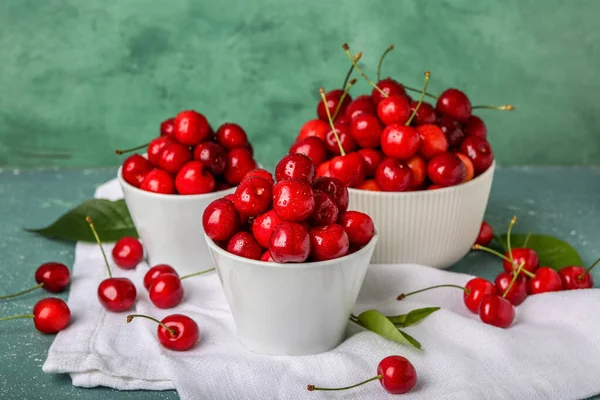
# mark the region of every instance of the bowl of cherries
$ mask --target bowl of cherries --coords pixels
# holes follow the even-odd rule
[[[135,226],[147,252],[149,263],[153,265],[165,263],[171,265],[181,274],[189,274],[205,269],[210,258],[207,246],[198,228],[204,209],[214,200],[228,193],[232,193],[247,172],[257,167],[246,133],[238,124],[224,123],[214,132],[204,115],[192,110],[186,110],[160,124],[160,136],[145,145],[125,151],[118,150],[117,154],[145,148],[146,154],[133,154],[126,159],[118,171],[118,178],[124,193],[124,197]]]
[[[349,200],[348,188],[339,180],[331,177],[316,178],[316,169],[311,159],[302,154],[288,154],[276,165],[274,180],[270,173],[259,168],[246,175],[234,193],[213,201],[205,210],[202,221],[211,255],[235,321],[239,340],[249,349],[257,353],[271,355],[304,355],[321,353],[335,348],[343,339],[352,308],[356,300],[377,241],[377,236],[372,219],[364,213],[348,210]]]
[[[371,216],[381,237],[373,255],[373,263],[416,263],[442,268],[449,267],[467,254],[477,237],[488,201],[495,168],[494,155],[487,139],[486,125],[481,118],[473,114],[473,110],[482,109],[513,110],[512,106],[472,106],[469,98],[461,90],[450,88],[437,97],[426,92],[431,73],[426,71],[424,89],[413,89],[391,78],[379,79],[380,64],[393,45],[382,56],[379,63],[377,81],[372,81],[358,65],[361,53],[353,55],[347,45],[343,45],[352,65],[341,90],[321,91],[321,100],[317,105],[317,118],[304,123],[289,153],[302,153],[311,158],[317,167],[317,176],[328,176],[338,178],[349,188],[350,201],[355,209]],[[355,69],[372,87],[371,93],[352,98],[348,92],[357,79],[348,80]],[[415,99],[411,98],[409,91],[417,92]],[[433,99],[436,103],[428,103],[425,99]]]

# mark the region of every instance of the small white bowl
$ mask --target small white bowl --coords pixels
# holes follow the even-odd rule
[[[236,188],[199,195],[170,195],[153,193],[136,188],[125,181],[122,176],[122,168],[118,169],[118,179],[123,190],[124,198],[138,233],[143,243],[150,266],[165,263],[171,265],[181,276],[208,269],[213,267],[208,248],[203,237],[202,217],[205,209],[212,201],[234,192]]]
[[[472,180],[460,185],[440,189],[409,192],[379,192],[349,189],[349,200],[350,208],[365,213],[371,217],[381,238],[375,249],[372,263],[381,264],[413,263],[440,268],[448,268],[457,262],[469,252],[477,237],[487,205],[494,175],[495,161],[484,173]]]
[[[332,350],[343,341],[349,317],[362,285],[377,239],[377,233],[365,247],[354,253],[337,259],[320,262],[289,264],[268,263],[240,257],[223,250],[210,239],[206,237],[217,272],[236,324],[238,338],[243,345],[253,352],[268,355],[291,356],[316,354]]]

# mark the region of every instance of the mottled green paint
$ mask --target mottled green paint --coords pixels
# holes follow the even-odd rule
[[[413,0],[332,1],[232,0],[105,0],[4,0],[0,4],[0,165],[25,166],[52,165],[81,166],[108,166],[120,163],[113,149],[145,143],[156,134],[160,121],[183,109],[192,107],[206,114],[213,125],[235,120],[246,128],[255,146],[257,157],[269,168],[284,154],[304,120],[314,117],[319,87],[334,88],[340,85],[349,63],[340,45],[347,41],[354,51],[364,51],[363,66],[374,77],[378,56],[391,42],[397,47],[386,62],[383,72],[419,88],[425,69],[432,71],[431,92],[438,93],[449,85],[464,89],[475,103],[514,104],[518,110],[512,113],[480,112],[488,124],[491,141],[501,164],[600,164],[600,106],[596,98],[600,87],[597,68],[600,63],[598,19],[600,2],[592,0],[565,2],[561,0],[504,1],[458,0],[431,1]],[[363,91],[368,87],[361,81],[355,92]]]

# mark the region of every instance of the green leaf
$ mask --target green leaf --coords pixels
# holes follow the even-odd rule
[[[382,313],[376,310],[369,310],[360,314],[357,318],[359,325],[381,336],[399,343],[411,345],[421,350],[421,344],[409,335],[401,331]]]
[[[569,265],[577,265],[582,266],[583,262],[577,251],[569,244],[557,238],[551,236],[531,234],[526,247],[533,249],[537,254],[540,260],[540,266],[546,266],[557,270]],[[515,234],[511,234],[511,247],[514,248],[522,247],[528,235]],[[507,246],[506,235],[501,235],[499,239],[503,246]]]
[[[434,312],[440,309],[440,307],[430,307],[426,308],[422,308],[413,310],[406,314],[394,316],[389,316],[387,317],[395,326],[400,327],[407,327],[418,323]]]
[[[68,241],[76,241],[95,242],[94,237],[86,220],[86,215],[91,217],[102,241],[110,242],[115,241],[125,236],[138,236],[132,220],[124,200],[113,201],[102,199],[92,199],[84,202],[60,217],[53,223],[45,228],[37,229],[24,229],[27,231],[39,234],[45,237]]]

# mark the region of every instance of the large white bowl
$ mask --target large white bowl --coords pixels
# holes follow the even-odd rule
[[[123,179],[121,168],[118,169],[118,179],[123,190],[124,198],[138,233],[142,241],[148,257],[149,265],[164,263],[171,265],[181,276],[212,268],[212,261],[204,237],[204,231],[202,225],[202,218],[204,210],[212,201],[234,192],[236,188],[232,188],[222,191],[197,195],[172,195],[158,194],[141,190],[129,184]]]
[[[368,245],[356,252],[341,258],[322,262],[287,264],[269,263],[242,258],[223,250],[210,239],[205,237],[236,324],[238,338],[245,347],[254,352],[267,355],[277,355],[296,356],[322,353],[337,347],[344,339],[349,317],[363,282],[377,239],[376,234]]]
[[[349,189],[350,208],[368,214],[372,219],[381,238],[375,249],[372,264],[413,263],[431,266],[438,268],[446,268],[452,266],[467,254],[476,240],[487,205],[494,175],[495,161],[486,172],[469,182],[456,186],[441,189],[410,192],[379,192]]]

